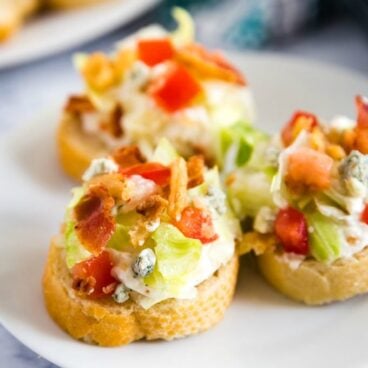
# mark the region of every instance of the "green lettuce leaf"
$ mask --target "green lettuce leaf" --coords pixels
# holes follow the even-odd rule
[[[178,290],[179,287],[185,284],[188,278],[198,265],[200,259],[202,246],[199,240],[187,238],[174,226],[163,222],[153,234],[152,237],[156,244],[154,248],[157,260],[155,269],[150,275],[145,278],[145,283],[149,286],[161,289],[167,289],[173,291]]]
[[[311,253],[318,261],[325,262],[332,262],[338,258],[340,254],[343,234],[339,226],[330,218],[323,215],[317,211],[308,212],[307,210],[306,215],[308,224],[313,230],[309,232],[310,249]]]
[[[178,157],[178,155],[176,151],[169,141],[165,138],[162,138],[156,148],[150,161],[159,163],[166,166],[170,165],[173,160]]]

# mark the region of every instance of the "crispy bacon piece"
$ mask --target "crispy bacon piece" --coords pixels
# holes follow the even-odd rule
[[[147,198],[141,203],[137,206],[136,211],[140,214],[141,214],[150,221],[159,218],[164,211],[168,204],[167,200],[158,194],[153,194]]]
[[[108,118],[101,123],[101,129],[107,132],[113,136],[113,137],[118,138],[122,136],[124,132],[121,124],[121,120],[123,116],[124,112],[122,106],[118,103],[113,110],[108,116]]]
[[[180,220],[181,213],[187,205],[188,200],[187,195],[188,176],[186,164],[185,160],[180,157],[175,159],[171,165],[171,169],[170,188],[168,208],[168,213],[171,218],[176,221]]]
[[[199,185],[203,183],[204,179],[204,175],[203,177],[205,166],[204,161],[204,157],[201,155],[197,155],[189,158],[187,162],[188,182],[188,188],[191,188]]]
[[[121,199],[124,191],[126,187],[125,182],[123,176],[119,173],[110,173],[96,176],[89,181],[89,186],[103,186],[114,199],[117,200]]]
[[[70,113],[80,115],[78,114],[95,112],[96,110],[94,106],[87,96],[83,96],[73,95],[75,96],[70,96],[64,107],[64,111]]]
[[[79,239],[85,247],[88,250],[95,255],[100,254],[110,239],[115,229],[115,221],[111,213],[111,211],[115,203],[115,201],[106,188],[100,185],[91,187],[87,193],[81,199],[74,209],[74,214],[76,222],[76,232]]]
[[[152,230],[150,230],[150,225],[154,224],[161,216],[167,207],[168,202],[164,198],[157,194],[153,194],[147,198],[140,204],[137,206],[136,211],[142,216],[132,228],[129,232],[132,244],[136,246],[142,246],[149,236]]]
[[[230,82],[242,85],[246,85],[246,81],[241,73],[231,64],[227,60],[220,52],[212,52],[207,50],[202,46],[198,44],[191,44],[177,51],[177,59],[182,63],[203,77],[221,79]]]
[[[124,168],[139,164],[145,162],[145,160],[139,149],[137,145],[130,145],[132,146],[123,147],[115,150],[112,154],[112,156],[115,162],[122,168]]]

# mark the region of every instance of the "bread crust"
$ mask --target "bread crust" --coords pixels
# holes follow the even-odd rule
[[[347,299],[368,292],[368,247],[367,247],[349,259],[340,259],[329,265],[310,259],[303,261],[297,269],[291,269],[289,263],[282,258],[280,253],[272,252],[267,252],[257,258],[259,269],[267,281],[279,291],[292,299],[303,302],[309,305],[319,305]]]
[[[60,121],[57,132],[57,145],[59,160],[64,171],[70,176],[77,181],[81,181],[81,177],[93,159],[100,157],[105,157],[109,152],[105,144],[98,139],[97,137],[89,135],[82,131],[81,123],[76,115],[65,112]]]
[[[70,9],[78,7],[92,5],[98,3],[107,2],[107,0],[46,0],[45,3],[47,7],[58,9]]]
[[[72,336],[77,339],[103,346],[114,346],[123,345],[144,338],[148,340],[154,340],[158,339],[169,340],[195,334],[206,330],[218,323],[222,318],[232,299],[235,290],[238,268],[238,257],[234,256],[227,264],[223,266],[209,279],[199,285],[197,298],[190,300],[169,299],[161,302],[146,310],[130,299],[123,304],[117,304],[111,298],[92,300],[79,296],[71,286],[71,279],[65,263],[64,250],[52,241],[43,277],[43,289],[45,302],[48,312],[57,324]]]

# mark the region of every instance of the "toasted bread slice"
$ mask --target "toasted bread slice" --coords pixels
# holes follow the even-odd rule
[[[190,300],[169,299],[161,302],[146,310],[130,299],[123,304],[117,304],[110,298],[102,300],[92,300],[79,296],[71,286],[71,279],[65,263],[64,250],[52,243],[50,249],[43,279],[43,290],[47,309],[54,320],[74,338],[104,346],[116,346],[125,344],[144,338],[151,340],[159,339],[168,340],[198,333],[206,330],[218,323],[222,318],[233,297],[238,269],[238,259],[235,255],[226,265],[222,267],[209,279],[199,285],[197,298]]]
[[[57,144],[59,159],[62,167],[67,174],[79,182],[83,174],[93,159],[99,157],[105,157],[108,153],[107,147],[96,137],[89,135],[82,131],[80,122],[77,116],[69,113],[64,113],[58,127],[57,136]]]
[[[297,269],[292,269],[289,264],[277,252],[267,252],[257,258],[260,271],[268,282],[285,295],[295,300],[303,302],[310,305],[318,305],[343,300],[368,292],[368,247],[349,259],[340,259],[329,265],[313,260],[304,260]]]
[[[40,4],[40,0],[9,0],[0,2],[0,42],[4,41],[13,35],[27,17],[35,12],[38,8]]]

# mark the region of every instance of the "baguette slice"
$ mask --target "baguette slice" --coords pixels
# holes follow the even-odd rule
[[[238,269],[238,259],[235,255],[226,265],[221,268],[209,279],[199,285],[197,297],[193,300],[183,300],[171,299],[161,302],[146,310],[134,302],[129,300],[123,304],[116,304],[112,299],[100,300],[89,300],[78,295],[71,286],[71,279],[65,264],[64,251],[52,243],[50,249],[43,279],[43,289],[46,306],[50,314],[57,324],[75,338],[103,346],[116,346],[125,344],[144,338],[151,340],[161,339],[168,340],[198,333],[206,330],[218,323],[222,318],[233,297]]]
[[[75,180],[80,181],[83,174],[89,166],[91,161],[95,158],[101,157],[105,157],[109,152],[106,146],[96,137],[89,135],[82,131],[80,122],[78,116],[68,113],[64,113],[59,124],[57,132],[57,145],[59,160],[64,171]]]
[[[272,252],[267,252],[257,257],[259,269],[267,281],[279,291],[292,299],[303,302],[309,305],[318,305],[330,303],[336,301],[340,301],[368,292],[368,246],[350,259],[340,259],[329,265],[313,260],[304,260],[297,269],[290,268],[289,264],[280,257],[280,253]]]

